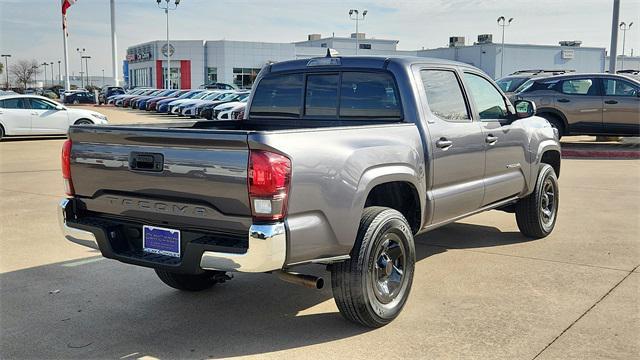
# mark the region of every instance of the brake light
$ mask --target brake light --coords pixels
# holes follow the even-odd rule
[[[251,150],[249,158],[248,183],[249,191],[249,198],[254,219],[263,220],[278,220],[282,219],[286,216],[288,195],[291,175],[291,160],[284,156],[273,152],[258,150]]]
[[[70,139],[67,139],[64,143],[62,148],[61,161],[62,173],[65,189],[65,193],[70,196],[73,196],[75,193],[71,177],[70,162],[72,143]]]

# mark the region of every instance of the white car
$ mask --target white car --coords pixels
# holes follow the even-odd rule
[[[35,95],[21,95],[16,94],[0,96],[0,139],[7,136],[52,135],[66,135],[70,125],[89,124],[107,124],[107,116],[94,111],[74,108],[68,108],[48,98]]]
[[[214,108],[214,114],[213,118],[220,120],[226,120],[235,119],[231,114],[236,113],[245,108],[248,98],[246,98],[241,101],[225,103],[218,106]]]

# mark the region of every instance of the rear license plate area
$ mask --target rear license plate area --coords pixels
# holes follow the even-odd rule
[[[181,254],[181,235],[179,230],[159,227],[144,225],[143,228],[143,251],[149,253],[159,254],[173,257],[180,258]]]

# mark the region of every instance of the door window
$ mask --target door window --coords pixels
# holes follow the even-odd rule
[[[469,121],[470,119],[460,84],[454,72],[445,70],[421,70],[421,77],[426,94],[429,107],[432,113],[442,119],[452,121]]]
[[[594,80],[592,79],[572,79],[563,81],[561,88],[562,93],[569,95],[590,95],[594,96],[598,94],[597,93]]]
[[[41,110],[52,110],[56,107],[52,104],[43,100],[31,98],[30,101],[31,107],[32,109]]]
[[[604,83],[605,93],[606,96],[637,96],[638,92],[638,88],[633,86],[633,85],[626,81],[618,79],[604,79]]]
[[[14,98],[10,99],[5,99],[3,108],[8,109],[27,109],[29,108],[24,99],[20,98]]]
[[[480,117],[480,119],[503,119],[507,118],[508,114],[507,108],[505,100],[501,94],[491,82],[480,76],[469,73],[464,74],[466,84],[475,104]]]
[[[348,72],[342,73],[342,80],[340,94],[340,109],[339,113],[341,118],[362,118],[401,119],[401,111],[395,84],[391,75],[384,73]]]

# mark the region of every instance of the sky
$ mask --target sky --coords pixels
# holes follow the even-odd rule
[[[170,39],[191,40],[216,40],[221,39],[245,41],[286,42],[303,41],[309,33],[319,33],[325,36],[347,36],[354,31],[355,24],[348,17],[348,9],[369,10],[365,21],[360,23],[360,31],[371,37],[399,40],[398,49],[409,50],[447,46],[449,36],[465,36],[468,44],[476,40],[477,34],[493,33],[494,42],[499,42],[501,31],[495,20],[502,15],[515,21],[506,29],[505,42],[525,44],[556,44],[561,40],[581,40],[584,46],[609,48],[613,0],[379,0],[357,1],[317,0],[182,0],[177,10],[170,13]],[[0,53],[13,55],[10,60],[29,59],[56,63],[63,58],[60,0],[0,0]],[[80,57],[75,48],[85,48],[90,58],[89,67],[91,75],[100,75],[103,68],[107,77],[111,75],[111,54],[109,0],[78,0],[68,11],[70,74],[80,72]],[[166,39],[166,19],[163,11],[157,8],[156,0],[116,0],[119,67],[128,47],[152,40]],[[626,54],[634,47],[634,54],[640,55],[640,0],[621,0],[620,21],[636,23],[627,33]],[[617,50],[622,49],[622,33]]]

